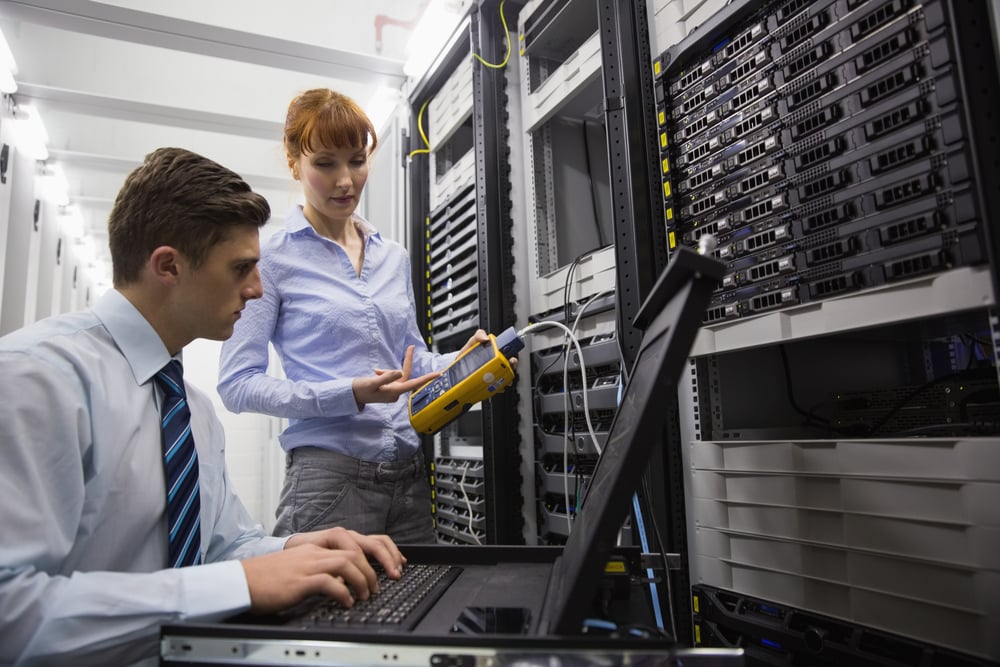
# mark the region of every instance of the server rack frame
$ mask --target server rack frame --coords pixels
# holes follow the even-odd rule
[[[502,260],[510,255],[511,204],[509,183],[510,169],[504,149],[506,93],[502,70],[488,70],[476,65],[473,69],[473,148],[475,152],[476,230],[478,249],[477,267],[480,326],[491,331],[499,331],[513,324],[513,277],[509,263]],[[481,409],[486,511],[485,544],[522,544],[522,517],[518,511],[520,484],[512,484],[510,480],[520,480],[518,395],[515,387],[484,403]],[[444,50],[410,95],[411,116],[410,137],[419,137],[418,116],[421,104],[435,95],[463,59],[477,53],[490,63],[503,61],[504,37],[497,21],[499,1],[483,0],[471,8]],[[408,180],[411,260],[416,304],[428,304],[427,226],[430,209],[428,186],[431,175],[426,160],[411,160]],[[418,321],[430,346],[436,343],[432,336],[429,310],[418,307]],[[433,460],[433,438],[424,437],[423,448],[429,460]]]
[[[617,333],[625,370],[632,365],[641,336],[633,322],[639,306],[669,261],[667,237],[659,194],[659,155],[655,149],[657,129],[647,7],[644,0],[599,0],[598,7],[606,122],[611,176],[616,268]],[[647,520],[665,526],[664,532],[650,531],[650,536],[666,536],[658,547],[662,552],[687,553],[687,516],[684,497],[684,476],[677,397],[664,397],[664,408],[671,413],[663,437],[651,455],[650,468],[662,484],[648,485],[640,495],[640,508],[644,503]],[[675,571],[663,571],[660,582],[672,579],[672,585],[657,589],[660,605],[672,615],[687,607],[690,581],[687,567],[683,565]],[[691,642],[691,625],[673,619],[678,641]]]

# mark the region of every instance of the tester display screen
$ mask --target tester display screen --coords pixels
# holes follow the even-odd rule
[[[450,386],[454,386],[493,358],[494,354],[492,345],[487,343],[478,345],[459,359],[447,369],[447,374]]]

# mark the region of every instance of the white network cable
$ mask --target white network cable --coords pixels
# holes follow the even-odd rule
[[[565,392],[565,398],[564,405],[566,413],[566,420],[564,424],[563,461],[565,503],[569,515],[568,468],[569,431],[569,392]],[[575,337],[581,318],[586,311],[597,299],[610,294],[614,294],[614,289],[597,293],[588,299],[579,309],[570,331]],[[569,355],[566,354],[563,361],[563,388],[568,387]],[[602,453],[592,429],[591,430],[598,456]],[[579,495],[582,489],[578,488],[576,494],[576,505],[580,503]],[[588,389],[585,378],[582,390],[585,396]],[[581,355],[580,362],[581,368],[585,365]],[[589,418],[589,410],[587,413]]]
[[[580,366],[584,413],[589,433],[595,448],[600,457],[602,450],[591,421],[588,400],[588,389],[584,357],[575,333],[583,312],[599,297],[607,292],[597,294],[590,298],[579,310],[572,329],[559,322],[553,321],[542,321],[534,323],[525,327],[518,332],[518,336],[522,337],[527,333],[536,329],[548,327],[557,327],[562,329],[575,347],[577,352]],[[567,533],[571,532],[571,519],[568,482],[569,478],[568,465],[569,431],[569,421],[570,407],[568,403],[570,394],[568,379],[569,355],[565,354],[563,372],[564,405],[563,464],[564,500],[567,517]]]
[[[470,500],[465,489],[465,482],[467,473],[471,462],[467,460],[464,465],[461,479],[459,483],[469,516],[469,532],[478,545],[481,545],[482,543],[475,530],[473,520],[473,516],[474,516]]]
[[[577,339],[571,330],[562,323],[554,321],[541,321],[529,325],[525,327],[518,332],[518,336],[522,337],[527,333],[539,328],[552,326],[560,328],[564,331],[574,345],[576,349],[580,362],[580,368],[583,390],[584,413],[589,433],[592,439],[593,443],[599,454],[601,453],[601,448],[590,419],[588,399],[586,390],[587,386],[586,369],[583,360],[583,354]],[[564,387],[564,391],[568,391],[568,388]]]

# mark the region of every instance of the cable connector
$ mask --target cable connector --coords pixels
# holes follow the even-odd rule
[[[495,336],[496,345],[500,351],[504,356],[509,358],[515,356],[518,352],[524,348],[524,342],[518,331],[514,327],[510,327]]]

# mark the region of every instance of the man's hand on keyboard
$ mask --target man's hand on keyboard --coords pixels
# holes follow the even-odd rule
[[[386,535],[366,535],[340,527],[292,535],[286,544],[286,548],[300,544],[309,543],[332,549],[357,550],[363,552],[368,559],[378,562],[390,578],[397,579],[401,576],[406,559],[392,540]]]
[[[314,544],[306,543],[276,552],[242,560],[251,600],[251,612],[268,613],[280,611],[298,603],[311,595],[323,595],[336,600],[346,607],[352,606],[356,595],[358,599],[367,599],[376,585],[376,575],[363,553],[358,550],[340,550],[323,548]]]
[[[369,536],[341,528],[295,534],[289,538],[282,551],[242,560],[251,600],[251,611],[257,613],[277,612],[292,606],[313,595],[323,595],[335,600],[349,609],[356,599],[365,600],[378,591],[377,575],[368,561],[370,557],[381,565],[393,579],[398,579],[406,560],[391,539],[385,535]]]

